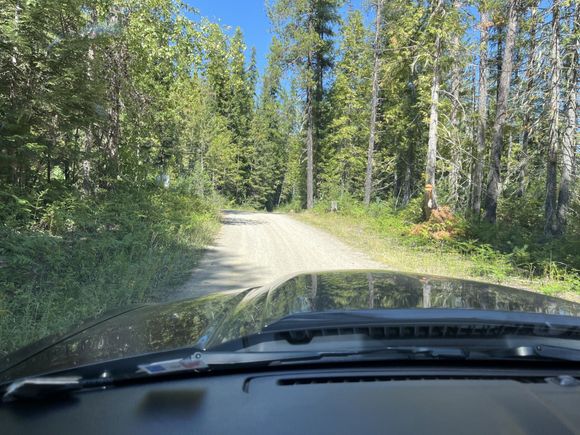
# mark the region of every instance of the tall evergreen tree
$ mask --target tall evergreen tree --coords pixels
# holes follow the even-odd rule
[[[365,171],[366,152],[368,133],[368,121],[370,114],[368,103],[370,98],[371,51],[369,45],[369,33],[366,28],[361,11],[352,11],[348,16],[342,28],[342,38],[338,46],[341,56],[336,65],[334,81],[328,95],[328,103],[331,120],[326,127],[326,136],[321,143],[321,156],[322,160],[319,164],[319,174],[321,185],[321,195],[329,194],[337,188],[339,194],[349,194],[362,199]]]
[[[426,178],[427,192],[423,206],[425,214],[425,218],[428,219],[432,210],[438,208],[437,200],[436,177],[437,148],[438,142],[439,112],[439,102],[441,75],[442,37],[439,29],[435,29],[434,33],[434,43],[433,66],[431,92],[429,128],[428,145],[427,149]],[[443,0],[435,0],[432,4],[432,20],[437,23],[440,22],[440,16],[444,14],[443,5]]]
[[[520,9],[520,0],[510,0],[507,5],[508,13],[507,30],[501,65],[501,71],[498,82],[497,98],[495,119],[493,127],[493,133],[491,155],[491,166],[488,177],[485,207],[485,220],[492,223],[496,222],[498,199],[500,191],[501,167],[501,162],[503,150],[504,138],[504,127],[507,119],[508,101],[513,65],[513,53]]]
[[[375,36],[373,44],[374,58],[372,76],[370,110],[371,110],[369,132],[369,143],[367,153],[367,162],[365,178],[364,197],[364,202],[367,207],[370,204],[372,191],[372,184],[373,166],[376,137],[377,114],[379,94],[379,83],[380,79],[379,75],[381,67],[381,35],[383,16],[383,10],[384,0],[376,0],[375,7],[376,8],[375,15]]]
[[[282,69],[280,64],[281,54],[281,47],[277,39],[273,37],[268,65],[263,75],[262,89],[255,115],[252,122],[251,135],[253,146],[253,153],[251,159],[250,195],[254,204],[258,207],[264,207],[270,211],[280,204],[284,178],[287,171],[288,151],[288,143],[291,133],[288,129],[288,125],[284,118],[281,99],[282,95]]]
[[[304,92],[304,110],[306,122],[306,208],[312,208],[314,204],[315,137],[320,130],[320,107],[324,93],[323,87],[325,71],[331,66],[330,54],[332,47],[332,42],[329,38],[333,33],[333,26],[339,19],[338,8],[344,1],[340,0],[277,0],[269,10],[270,17],[285,49],[286,57],[284,61],[294,69],[299,88]]]
[[[567,73],[566,82],[566,97],[565,105],[566,125],[562,137],[561,177],[558,192],[557,213],[557,234],[562,235],[566,231],[573,187],[574,186],[573,175],[575,163],[575,155],[577,148],[577,105],[579,66],[580,34],[579,36],[580,8],[572,3],[568,8],[569,37],[567,42],[564,61]]]
[[[550,127],[549,130],[547,160],[546,187],[544,218],[545,218],[544,231],[546,234],[553,235],[559,233],[557,215],[557,175],[558,157],[560,141],[559,129],[560,109],[560,93],[561,85],[560,80],[561,72],[560,49],[560,4],[559,0],[555,0],[552,11],[550,54],[551,71],[550,78],[550,95],[548,108],[549,122]]]

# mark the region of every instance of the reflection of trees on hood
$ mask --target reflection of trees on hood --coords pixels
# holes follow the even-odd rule
[[[522,290],[509,289],[489,284],[440,278],[426,278],[418,276],[377,273],[336,272],[318,275],[314,281],[312,275],[298,276],[274,289],[269,296],[268,317],[272,319],[295,312],[304,311],[304,300],[309,302],[310,311],[382,309],[391,308],[471,308],[489,310],[543,312],[554,313],[555,306],[564,307],[571,313],[577,313],[578,309],[574,304],[561,301],[557,304],[552,300],[542,295]],[[429,302],[425,305],[424,298],[425,294],[429,294]],[[313,294],[313,281],[317,291]],[[372,295],[373,303],[369,302]]]

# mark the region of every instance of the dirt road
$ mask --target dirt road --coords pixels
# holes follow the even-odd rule
[[[223,226],[213,246],[210,247],[189,281],[177,294],[177,298],[193,297],[219,291],[256,286],[266,284],[291,273],[344,269],[371,269],[386,268],[383,264],[372,261],[365,255],[354,250],[327,233],[297,221],[283,214],[230,211],[224,211],[222,216]]]

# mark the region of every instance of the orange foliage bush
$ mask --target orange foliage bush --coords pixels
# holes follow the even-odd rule
[[[431,215],[428,221],[414,225],[410,230],[411,235],[421,236],[440,241],[441,240],[449,240],[455,237],[463,235],[464,229],[461,219],[455,216],[449,207],[445,206],[432,210]]]

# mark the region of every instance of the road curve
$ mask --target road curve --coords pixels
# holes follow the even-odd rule
[[[285,214],[237,211],[227,210],[222,213],[222,227],[213,245],[209,247],[189,281],[175,294],[173,298],[185,298],[198,296],[220,291],[251,287],[266,284],[292,273],[345,269],[373,269],[386,268],[383,264],[372,261],[365,254],[358,252],[325,232],[295,220]]]

